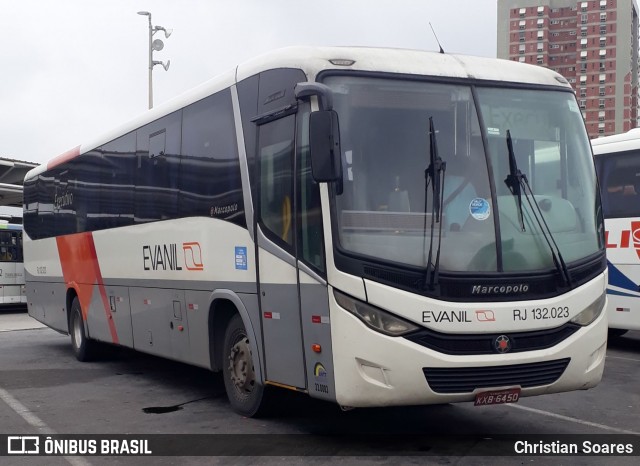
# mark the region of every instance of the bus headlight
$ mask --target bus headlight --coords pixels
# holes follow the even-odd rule
[[[599,297],[590,305],[572,319],[571,318],[571,322],[582,326],[586,326],[590,324],[599,317],[603,310],[606,302],[606,292]]]
[[[343,308],[356,316],[371,328],[381,333],[391,336],[400,336],[418,329],[416,325],[399,318],[387,312],[363,302],[350,297],[334,289],[334,296],[338,304]]]

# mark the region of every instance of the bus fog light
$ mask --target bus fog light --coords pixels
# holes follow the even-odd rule
[[[606,293],[602,292],[604,293],[599,297],[590,305],[572,319],[571,318],[571,322],[583,326],[589,325],[599,317],[603,310],[606,303]]]
[[[586,371],[590,371],[599,366],[604,358],[606,354],[606,344],[603,344],[595,351],[590,355],[589,365]]]
[[[390,336],[400,336],[418,329],[417,326],[380,309],[363,302],[350,297],[334,289],[334,295],[337,302],[341,307],[355,315],[368,326],[377,331]]]

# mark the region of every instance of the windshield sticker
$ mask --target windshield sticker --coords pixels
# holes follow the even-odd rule
[[[482,221],[487,219],[490,215],[490,206],[489,202],[485,199],[481,198],[474,198],[469,205],[469,209],[470,213],[474,219]]]
[[[500,130],[501,129],[497,128],[488,127],[487,130],[489,135],[493,135],[498,136],[500,135]]]

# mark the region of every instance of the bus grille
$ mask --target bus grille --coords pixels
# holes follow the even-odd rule
[[[562,375],[570,361],[570,357],[558,360],[524,364],[482,367],[442,368],[423,368],[427,382],[432,390],[437,393],[467,393],[472,392],[476,389],[482,389],[506,386],[518,386],[525,388],[547,385],[555,382]]]
[[[467,355],[490,354],[496,353],[494,342],[499,333],[491,334],[446,334],[427,329],[423,329],[405,336],[405,338],[415,343],[441,353],[453,355]],[[512,344],[510,351],[512,353],[538,350],[550,348],[563,341],[577,331],[580,327],[576,324],[568,323],[559,327],[535,331],[521,332],[512,332],[507,334]]]

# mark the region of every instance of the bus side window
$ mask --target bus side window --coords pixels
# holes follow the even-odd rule
[[[259,206],[260,220],[267,230],[267,234],[279,244],[284,245],[290,250],[293,243],[293,220],[292,216],[293,198],[293,168],[295,116],[291,115],[260,126],[259,131]]]
[[[313,178],[311,171],[311,161],[308,140],[309,115],[307,103],[300,107],[306,111],[299,111],[297,138],[300,143],[297,149],[298,155],[298,194],[298,257],[320,271],[325,272],[323,228],[319,185]]]

